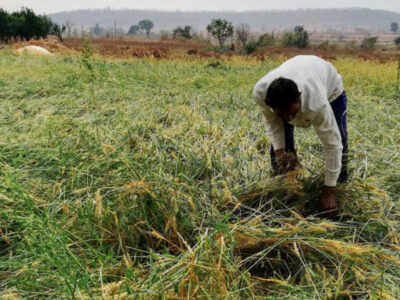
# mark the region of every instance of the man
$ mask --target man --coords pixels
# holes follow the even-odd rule
[[[341,183],[347,181],[347,155],[348,151],[347,138],[347,99],[344,91],[342,78],[332,64],[318,57],[309,55],[301,55],[290,59],[266,75],[255,85],[253,94],[265,117],[267,133],[272,143],[270,153],[272,166],[275,174],[283,174],[297,167],[297,157],[294,142],[294,126],[305,127],[313,126],[323,145],[325,152],[325,177],[324,186],[320,200],[321,208],[325,211],[333,211],[337,209],[337,204],[335,195],[337,182]]]

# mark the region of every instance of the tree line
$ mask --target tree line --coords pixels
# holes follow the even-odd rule
[[[30,8],[23,8],[19,11],[10,13],[0,8],[0,41],[7,42],[19,39],[27,40],[45,38],[50,34],[56,35],[62,40],[62,34],[65,29],[66,28],[52,22],[49,17],[45,16],[37,15]]]
[[[131,25],[136,24],[141,20],[148,19],[158,24],[153,30],[166,30],[171,31],[175,28],[186,24],[190,25],[197,31],[203,30],[209,24],[211,19],[220,18],[229,20],[236,25],[242,23],[248,23],[254,31],[264,31],[273,32],[289,30],[300,24],[307,24],[319,31],[335,31],[346,32],[350,29],[360,28],[364,28],[372,33],[379,31],[387,30],[390,22],[400,22],[400,14],[388,11],[365,9],[359,9],[308,9],[275,11],[277,10],[266,11],[254,10],[256,11],[237,12],[221,11],[217,12],[189,11],[168,11],[120,9],[90,9],[56,13],[50,15],[53,21],[59,24],[64,24],[68,21],[75,24],[81,24],[86,27],[93,26],[98,23],[105,27],[112,27],[114,19],[118,21],[118,25],[128,30]]]

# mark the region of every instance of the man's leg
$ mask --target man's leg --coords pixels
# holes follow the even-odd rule
[[[296,154],[294,138],[294,126],[288,123],[289,122],[284,122],[285,138],[285,151],[287,152],[291,152]],[[275,154],[275,152],[273,147],[271,144],[270,153],[271,161],[273,172],[273,176],[279,175],[279,169]]]
[[[343,92],[342,95],[332,102],[331,101],[331,106],[333,110],[339,129],[341,135],[343,148],[342,163],[342,167],[340,175],[338,181],[340,183],[345,183],[348,179],[348,173],[347,169],[348,159],[348,144],[347,121],[347,98],[345,92]]]

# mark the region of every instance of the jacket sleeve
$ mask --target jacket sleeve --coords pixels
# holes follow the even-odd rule
[[[336,186],[338,178],[340,174],[342,163],[342,151],[343,149],[341,137],[337,123],[331,106],[327,104],[318,112],[314,120],[313,124],[317,134],[322,142],[325,152],[325,164],[326,168],[325,173],[325,186]]]

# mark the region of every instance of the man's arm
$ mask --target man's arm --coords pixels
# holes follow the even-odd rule
[[[332,109],[330,105],[325,105],[318,113],[313,123],[316,131],[324,147],[325,153],[325,164],[326,168],[325,175],[325,187],[335,187],[337,183],[338,178],[340,174],[341,168],[342,151],[343,149],[341,137],[337,123]]]

